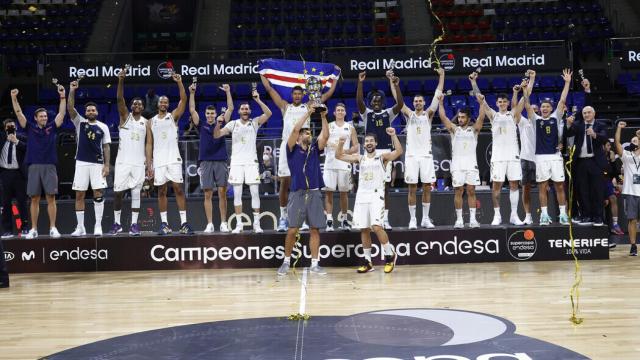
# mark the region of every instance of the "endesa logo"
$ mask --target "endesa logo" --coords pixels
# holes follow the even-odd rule
[[[509,253],[514,259],[519,260],[527,260],[531,258],[535,255],[537,248],[537,242],[534,231],[530,229],[516,231],[510,235],[507,241],[507,249]]]
[[[11,252],[5,251],[4,252],[4,260],[6,261],[10,261],[14,259],[15,258],[15,254]]]

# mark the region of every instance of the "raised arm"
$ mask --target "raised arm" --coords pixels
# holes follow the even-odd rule
[[[485,104],[485,99],[484,95],[480,94],[476,94],[476,99],[480,105],[479,109],[479,113],[475,123],[474,123],[473,127],[476,133],[476,134],[480,132],[483,126],[487,107],[483,104]]]
[[[224,115],[219,115],[216,120],[216,124],[214,128],[213,135],[215,139],[231,134],[231,130],[227,125],[223,128],[221,128],[221,124],[224,123]]]
[[[358,110],[360,114],[364,114],[366,110],[366,106],[364,101],[363,88],[363,83],[366,78],[366,72],[362,72],[358,74],[358,79],[356,95],[356,100],[358,108]]]
[[[307,113],[303,115],[297,120],[295,125],[287,141],[287,145],[290,152],[296,144],[299,136],[300,131],[307,120],[316,109],[316,104],[307,107]]]
[[[404,107],[404,103],[401,90],[399,85],[400,81],[398,77],[394,76],[391,80],[392,86],[394,89],[394,96],[396,104],[394,105],[393,110],[394,114],[399,114],[403,107]]]
[[[626,122],[622,121],[620,121],[617,126],[614,138],[615,147],[615,151],[617,155],[622,156],[623,154],[623,149],[620,138],[621,138],[621,133],[622,129],[626,127]]]
[[[11,92],[11,98],[14,112],[16,116],[21,127],[24,128],[27,126],[27,120],[21,108],[17,98],[19,91],[18,89],[12,89]]]
[[[565,82],[564,85],[560,98],[557,104],[556,110],[558,110],[563,111],[569,91],[569,89],[572,79],[572,71],[569,69],[565,69],[564,68],[562,77]]]
[[[69,97],[68,95],[67,107],[69,114],[69,115],[72,120],[75,119],[78,114],[75,108],[75,93],[78,87],[79,86],[77,81],[72,81],[70,84]]]
[[[473,91],[474,92],[476,96],[481,93],[481,92],[478,85],[477,84],[477,79],[479,75],[478,73],[474,71],[468,77],[471,83]],[[495,111],[490,107],[486,101],[485,97],[482,104],[486,106],[485,111],[485,115],[490,119],[488,120],[492,121],[495,114]]]
[[[263,75],[261,74],[260,76],[262,84],[269,95],[276,105],[282,110],[283,110],[287,107],[288,103],[284,100],[281,97],[278,93],[278,92],[273,89],[267,78]]]
[[[386,73],[386,76],[389,80],[389,84],[391,91],[391,93],[394,99],[396,98],[396,90],[394,85],[393,82],[394,75],[392,70],[388,70]],[[411,115],[411,111],[406,105],[404,101],[404,97],[399,100],[401,101],[403,106],[402,105],[401,111],[403,115],[406,119],[409,119]]]
[[[355,128],[352,125],[350,133],[351,141],[351,147],[345,152],[348,154],[359,154],[360,150],[360,146]]]
[[[172,76],[173,81],[176,82],[179,89],[179,93],[180,99],[178,104],[176,108],[172,112],[173,119],[177,123],[184,112],[186,108],[187,104],[187,97],[186,93],[180,74],[174,73]]]
[[[328,142],[329,134],[330,133],[327,119],[326,114],[327,116],[326,106],[324,109],[326,110],[321,112],[321,121],[322,127],[321,132],[318,138],[318,146],[319,150],[323,150]]]
[[[195,94],[197,89],[197,85],[193,82],[189,87],[189,110],[192,121],[195,126],[198,126],[200,120],[199,115],[196,108]]]
[[[146,158],[147,178],[149,179],[153,178],[154,174],[153,167],[153,135],[151,127],[151,121],[147,121],[146,128],[146,133],[145,154]]]
[[[56,127],[60,127],[63,124],[66,113],[66,94],[65,89],[62,85],[58,85],[57,89],[60,101],[59,105],[59,109],[54,120]]]
[[[234,105],[230,88],[229,84],[224,84],[219,88],[221,89],[225,92],[226,96],[227,108],[224,114],[223,113],[224,118],[224,122],[227,123],[231,120],[231,117],[233,113],[234,107]]]
[[[330,99],[334,93],[337,87],[337,82],[339,81],[335,80],[331,85],[331,86],[328,91],[322,94],[321,97],[321,102],[324,103]],[[339,72],[340,75],[341,71],[341,70],[336,64],[336,68]]]
[[[427,111],[428,118],[431,119],[435,113],[439,104],[438,96],[443,93],[445,76],[445,72],[443,68],[440,67],[435,70],[439,76],[439,81],[432,101]]]
[[[528,85],[528,81],[529,80],[525,79],[520,83],[522,84],[514,86],[514,96],[516,100],[516,105],[512,110],[513,116],[516,124],[518,124],[521,119],[524,106],[524,102],[523,100],[519,101],[517,101],[517,94],[520,90],[525,89]]]
[[[387,161],[393,161],[400,157],[403,153],[403,149],[399,139],[394,128],[390,127],[386,129],[386,133],[390,135],[393,143],[394,150],[388,153],[385,153],[381,155],[386,164]]]
[[[454,132],[457,126],[447,117],[444,105],[444,94],[440,94],[438,97],[439,107],[438,106],[439,116],[441,121],[444,125],[447,130],[452,133]],[[482,103],[481,106],[482,108]]]
[[[346,141],[346,139],[342,137],[339,140],[336,150],[335,155],[335,159],[351,163],[355,163],[359,162],[360,158],[360,154],[347,154],[344,150],[343,148]]]
[[[119,125],[123,126],[129,114],[124,97],[124,80],[126,76],[126,68],[121,68],[118,74],[117,97],[117,106],[120,120]]]
[[[257,90],[252,92],[252,96],[253,98],[260,107],[263,113],[263,114],[258,117],[258,124],[261,125],[265,124],[272,115],[272,111],[270,109],[260,98],[260,96]]]

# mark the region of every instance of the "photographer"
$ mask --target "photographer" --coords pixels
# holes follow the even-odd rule
[[[6,119],[3,123],[3,128],[4,132],[0,133],[0,181],[2,185],[2,229],[3,227],[2,239],[8,239],[14,236],[12,221],[12,200],[15,199],[17,204],[22,222],[22,230],[23,236],[27,234],[29,229],[28,220],[26,186],[27,180],[24,162],[26,151],[26,143],[23,139],[19,139],[16,134],[16,122],[12,119]]]

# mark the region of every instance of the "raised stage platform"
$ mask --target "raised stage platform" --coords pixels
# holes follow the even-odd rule
[[[217,233],[209,234],[158,236],[148,232],[139,238],[126,235],[113,236],[51,239],[45,236],[32,240],[16,239],[4,240],[5,256],[10,273],[43,272],[149,270],[165,270],[231,268],[276,268],[281,262],[284,255],[284,234],[271,231],[258,235],[247,233],[239,235]],[[388,234],[399,255],[397,265],[488,262],[566,260],[572,260],[569,226],[494,227],[486,226],[476,229],[453,230],[450,225],[428,230],[408,230],[404,228],[396,228]],[[341,266],[357,266],[362,255],[359,231],[321,233],[321,264],[326,267]],[[609,234],[606,227],[574,227],[575,253],[580,260],[609,259],[608,238]],[[303,233],[301,246],[294,249],[294,257],[302,256],[297,266],[307,266],[310,262],[310,251],[308,245],[308,234]],[[383,258],[374,235],[373,262],[381,265]]]

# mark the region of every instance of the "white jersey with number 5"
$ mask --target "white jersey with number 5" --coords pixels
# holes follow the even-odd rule
[[[137,121],[130,112],[128,117],[123,125],[119,129],[119,141],[118,152],[115,164],[123,164],[137,166],[145,166],[145,146],[147,126],[147,119],[142,116],[141,115]]]
[[[283,118],[283,128],[282,137],[283,141],[287,141],[297,121],[303,116],[307,115],[307,104],[301,104],[297,106],[292,104],[288,104],[285,111]],[[307,118],[303,127],[310,127],[310,118]]]
[[[154,167],[158,167],[173,164],[181,164],[182,161],[178,145],[178,130],[172,115],[171,113],[167,113],[164,117],[160,118],[158,114],[151,119],[151,127],[153,135],[153,163]]]
[[[418,116],[414,110],[407,121],[406,156],[428,157],[432,157],[431,128],[431,121],[427,115],[427,111],[424,111]]]
[[[472,170],[477,169],[477,158],[476,154],[477,142],[477,137],[474,128],[469,126],[464,128],[457,126],[452,136],[452,161],[450,171],[467,170]]]
[[[254,118],[244,123],[239,119],[231,121],[224,126],[232,135],[232,152],[230,165],[245,165],[258,164],[256,142],[259,126],[258,118]]]
[[[518,145],[517,134],[517,127],[515,123],[513,115],[509,112],[503,114],[496,112],[492,121],[492,151],[491,162],[500,161],[519,161],[520,150]]]

